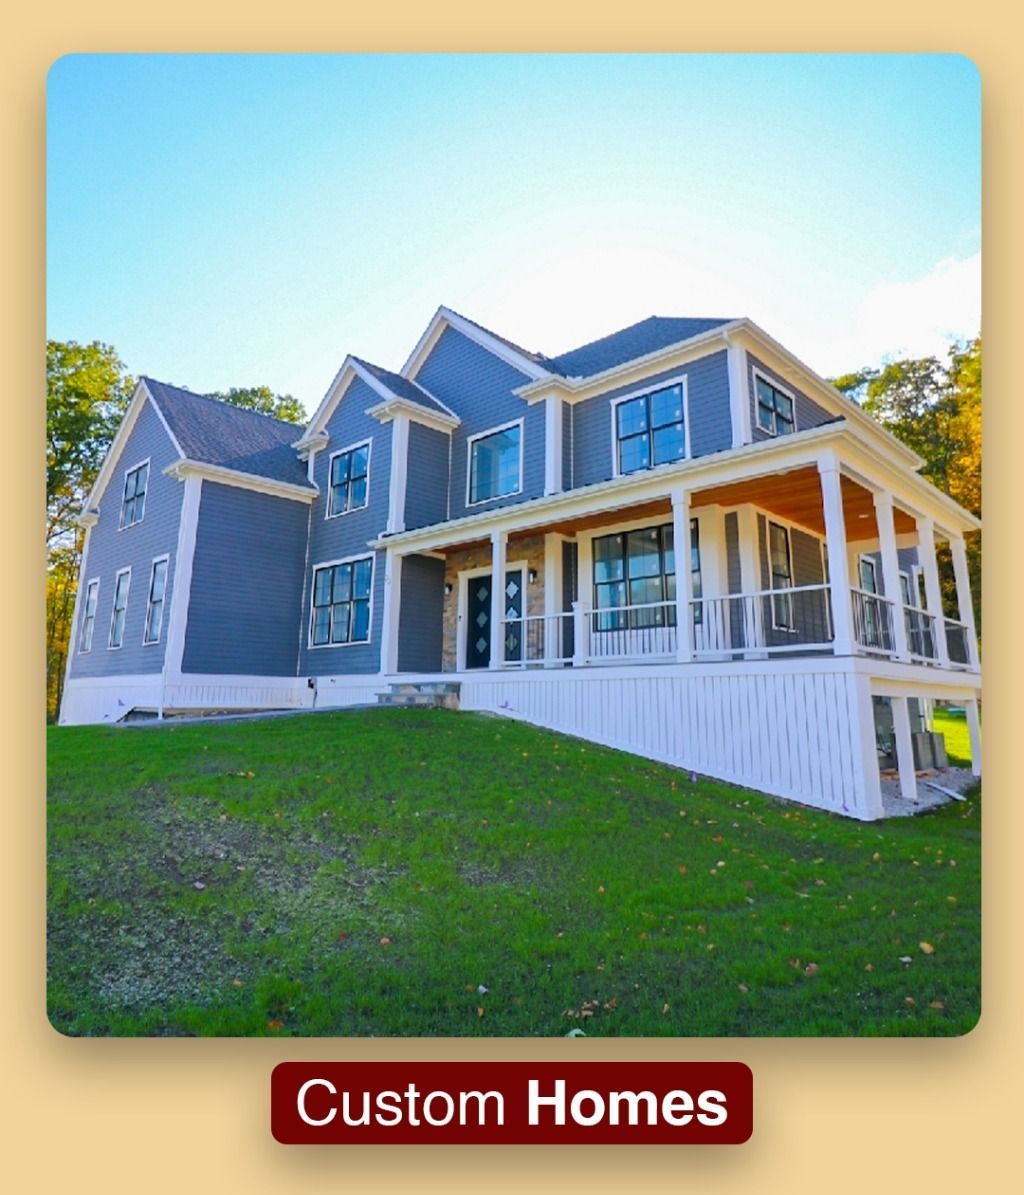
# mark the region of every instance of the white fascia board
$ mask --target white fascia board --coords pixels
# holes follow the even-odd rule
[[[345,390],[355,376],[355,366],[351,356],[346,356],[303,434],[292,446],[300,451],[314,447],[333,411]]]
[[[550,372],[511,346],[446,307],[440,306],[400,371],[402,376],[412,380],[446,327],[450,327],[512,366],[534,381],[551,378]]]
[[[150,402],[177,453],[183,458],[184,454],[177,439],[171,431],[162,412],[141,379],[137,384],[131,400],[105,457],[78,519],[79,525],[86,527],[94,524],[98,518],[98,504],[115,470],[123,449],[146,402]]]
[[[646,374],[659,371],[657,367],[663,364],[666,368],[706,355],[709,346],[718,341],[724,341],[728,335],[742,326],[745,320],[735,320],[595,374],[584,377],[562,377],[548,373],[541,378],[516,389],[514,393],[531,404],[542,400],[554,392],[572,404],[587,398],[597,396],[621,384],[628,384],[636,374]]]
[[[318,489],[272,479],[212,464],[181,458],[164,469],[165,474],[180,479],[192,474],[213,481],[274,496],[311,503],[318,495]]]
[[[405,414],[413,421],[444,432],[449,433],[460,424],[460,420],[429,409],[407,399],[394,397],[367,409],[365,413],[383,423],[393,419],[396,415]]]

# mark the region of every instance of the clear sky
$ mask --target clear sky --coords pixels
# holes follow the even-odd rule
[[[968,59],[942,55],[317,56],[99,55],[63,57],[51,69],[48,86],[48,336],[113,343],[131,371],[204,391],[264,383],[315,408],[347,351],[397,370],[441,303],[532,349],[554,354],[650,315],[750,316],[820,372],[831,376],[892,355],[940,351],[948,336],[976,335],[980,321],[980,81]]]

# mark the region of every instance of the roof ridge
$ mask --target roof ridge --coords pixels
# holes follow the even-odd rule
[[[272,422],[293,430],[297,427],[302,428],[305,424],[297,424],[247,407],[241,406],[207,394],[203,394],[178,385],[163,382],[148,375],[141,375],[141,380],[148,383],[153,383],[157,386],[167,390],[175,391],[188,397],[212,403],[221,407],[263,420]]]

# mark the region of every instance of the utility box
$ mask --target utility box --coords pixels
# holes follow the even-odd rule
[[[935,732],[921,731],[912,734],[914,762],[916,770],[945,769],[948,764],[944,738],[941,734]]]

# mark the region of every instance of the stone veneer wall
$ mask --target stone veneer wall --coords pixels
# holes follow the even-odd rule
[[[442,667],[444,671],[455,671],[457,664],[459,573],[465,570],[483,568],[491,565],[491,550],[489,544],[447,555],[444,582],[452,586],[451,593],[445,596],[443,610],[443,642]],[[531,615],[544,613],[544,539],[543,534],[515,540],[510,540],[507,547],[507,565],[523,563],[525,567],[527,596],[525,614]],[[538,580],[529,583],[528,571],[534,569]]]

